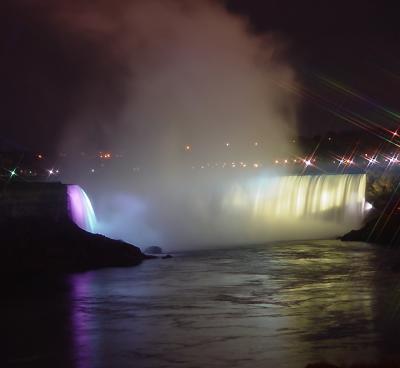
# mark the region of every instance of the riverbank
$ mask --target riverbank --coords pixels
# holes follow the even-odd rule
[[[2,248],[2,262],[1,273],[20,274],[63,273],[69,273],[96,269],[106,267],[124,267],[136,265],[150,257],[142,253],[139,248],[119,240],[114,240],[98,234],[92,234],[81,229],[70,220],[56,221],[51,221],[38,218],[30,218],[28,219],[11,219],[3,220],[0,224],[0,228]]]
[[[398,174],[375,174],[369,173],[368,176],[366,192],[366,201],[370,203],[373,208],[366,219],[364,225],[359,229],[350,231],[339,239],[346,241],[361,241],[390,246],[396,246],[400,245],[400,194],[398,190],[400,187],[400,178]]]
[[[386,213],[378,213],[373,217],[369,219],[363,227],[357,230],[353,230],[341,237],[341,240],[348,241],[361,241],[392,246],[398,246],[400,243],[400,213]]]

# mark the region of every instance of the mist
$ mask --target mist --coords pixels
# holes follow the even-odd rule
[[[277,239],[265,230],[255,231],[251,219],[223,208],[224,197],[236,180],[245,181],[261,175],[274,176],[272,172],[260,168],[278,157],[294,157],[296,150],[291,138],[296,132],[296,99],[284,88],[295,80],[295,74],[286,57],[287,42],[275,34],[254,35],[245,20],[230,13],[217,1],[168,1],[120,1],[111,5],[107,1],[80,2],[63,6],[45,2],[47,12],[59,31],[67,35],[71,41],[84,43],[97,50],[98,59],[93,66],[99,76],[80,91],[80,102],[63,135],[60,150],[67,155],[68,167],[63,174],[64,181],[81,185],[91,198],[99,221],[99,231],[115,238],[121,238],[140,246],[159,245],[168,249],[254,243]],[[112,152],[112,160],[93,158],[100,152]]]

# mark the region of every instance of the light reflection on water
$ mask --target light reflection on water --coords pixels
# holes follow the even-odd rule
[[[382,260],[387,252],[362,243],[344,243],[337,241],[315,241],[311,242],[296,242],[220,251],[206,251],[177,254],[173,259],[148,261],[135,268],[109,269],[71,276],[71,313],[72,335],[76,367],[233,367],[301,367],[310,362],[324,360],[336,362],[375,361],[396,353],[400,329],[397,310],[399,299],[397,277]]]

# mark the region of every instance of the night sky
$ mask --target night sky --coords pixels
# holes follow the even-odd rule
[[[320,134],[332,130],[352,129],[356,127],[338,118],[329,111],[340,106],[363,115],[385,127],[395,129],[400,123],[395,111],[400,111],[399,91],[400,87],[400,56],[398,10],[388,1],[338,1],[230,0],[225,3],[228,11],[247,17],[251,31],[260,34],[273,32],[284,40],[288,62],[295,70],[299,87],[295,93],[300,97],[299,112],[299,134]],[[113,116],[116,112],[122,94],[119,81],[123,79],[124,71],[97,39],[80,39],[78,35],[70,34],[57,25],[48,9],[46,0],[39,1],[7,0],[2,2],[0,10],[0,74],[1,128],[0,139],[3,147],[18,147],[36,150],[56,150],[65,122],[79,110],[83,101],[90,97],[92,89],[96,90],[95,98],[101,113]],[[340,84],[343,88],[330,88],[329,81]],[[347,89],[352,90],[351,94],[343,92]]]

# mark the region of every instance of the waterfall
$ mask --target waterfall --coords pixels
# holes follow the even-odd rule
[[[260,177],[245,181],[239,181],[231,185],[223,197],[221,205],[222,213],[227,214],[233,219],[242,218],[242,229],[246,229],[247,234],[264,234],[266,238],[283,240],[338,236],[347,231],[360,226],[365,214],[365,208],[366,174],[347,174],[345,175],[317,175],[270,177]]]
[[[134,196],[118,192],[108,196],[109,202],[104,201],[96,202],[100,220],[98,231],[109,236],[123,239],[138,245],[159,245],[171,250],[205,247],[241,245],[291,240],[335,238],[361,226],[365,213],[366,174],[277,176],[267,171],[252,172],[211,171],[206,173],[202,171],[189,176],[185,175],[178,176],[172,184],[167,181],[157,183],[151,191],[136,192]]]
[[[241,208],[248,207],[255,217],[264,216],[268,218],[286,219],[309,218],[320,219],[324,218],[331,221],[345,221],[347,217],[363,217],[365,204],[366,174],[356,175],[349,174],[347,175],[289,176],[272,178],[257,179],[244,184],[234,184],[233,187],[224,199],[224,206]]]
[[[80,186],[76,185],[68,185],[67,188],[68,206],[69,214],[74,223],[78,225],[81,228],[92,233],[96,231],[96,218],[91,202],[89,198],[85,192]]]

